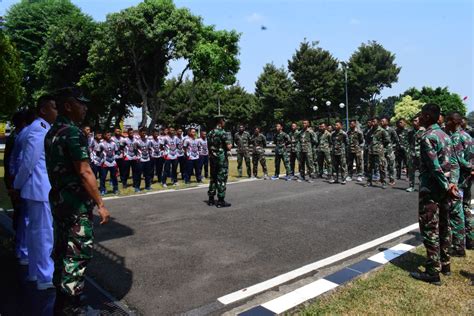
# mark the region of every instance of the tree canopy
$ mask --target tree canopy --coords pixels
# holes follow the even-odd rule
[[[453,111],[461,112],[462,116],[466,114],[466,107],[461,98],[458,94],[452,93],[449,91],[447,87],[439,87],[435,88],[427,87],[422,87],[421,91],[415,88],[409,89],[403,93],[404,96],[409,95],[415,100],[419,100],[424,103],[434,103],[439,105],[443,113],[447,113]]]
[[[394,113],[395,114],[392,118],[392,121],[395,122],[399,119],[403,118],[407,120],[411,120],[417,114],[421,111],[421,109],[424,104],[422,101],[414,99],[409,95],[403,97],[400,101],[395,104]]]

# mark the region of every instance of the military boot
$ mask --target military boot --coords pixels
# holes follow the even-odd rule
[[[466,255],[465,250],[463,249],[450,249],[449,254],[454,257],[465,257]]]
[[[442,274],[446,276],[450,276],[451,275],[450,266],[449,264],[447,265],[442,266],[441,271]]]
[[[209,205],[207,206],[211,206],[215,205],[215,201],[214,197],[212,197],[210,196],[207,204]]]
[[[430,274],[426,272],[411,272],[410,275],[412,277],[415,279],[425,282],[435,285],[441,285],[441,281],[438,273],[434,274]]]
[[[61,291],[57,291],[57,293],[54,308],[54,316],[64,316],[70,315],[81,316],[85,316],[87,313],[87,307],[84,302],[83,298],[79,296],[71,296],[66,294]]]
[[[471,240],[466,240],[466,249],[470,250],[474,250],[474,242]]]
[[[218,208],[222,208],[229,207],[231,206],[231,204],[227,202],[223,199],[219,198],[216,204],[217,209]]]

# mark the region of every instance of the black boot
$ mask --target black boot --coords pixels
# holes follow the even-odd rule
[[[208,206],[212,206],[215,205],[215,201],[214,197],[211,197],[210,195],[208,202]]]
[[[466,240],[466,249],[470,250],[474,250],[474,242],[470,240]]]
[[[223,199],[220,199],[220,197],[216,204],[216,207],[219,208],[230,207],[231,205],[232,204],[228,203]]]
[[[450,249],[449,254],[454,257],[465,257],[466,255],[465,250],[463,249]]]
[[[87,308],[82,297],[78,296],[70,296],[60,291],[57,291],[56,299],[54,309],[54,316],[67,316],[71,315],[78,316],[85,316],[87,313]]]
[[[441,285],[441,281],[438,273],[433,275],[425,272],[411,272],[410,275],[412,277],[415,279],[432,284],[437,285]]]
[[[450,266],[451,265],[444,265],[446,266],[442,266],[441,271],[442,274],[446,276],[450,276],[451,275]]]

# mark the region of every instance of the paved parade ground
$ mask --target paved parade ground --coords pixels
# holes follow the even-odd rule
[[[151,315],[163,315],[183,313],[214,303],[220,297],[354,247],[403,228],[417,222],[417,193],[405,193],[406,181],[384,190],[377,188],[365,188],[359,183],[351,182],[345,186],[337,184],[331,185],[321,180],[311,183],[259,180],[228,185],[228,201],[232,203],[232,207],[224,209],[206,206],[206,188],[201,188],[113,199],[105,201],[113,217],[111,224],[96,229],[96,254],[87,273],[116,297],[140,313]]]

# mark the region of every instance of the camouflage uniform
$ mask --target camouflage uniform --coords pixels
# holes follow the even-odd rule
[[[371,140],[369,150],[368,179],[368,183],[372,183],[374,171],[379,173],[381,183],[385,185],[385,177],[386,179],[385,168],[386,163],[385,156],[385,148],[390,145],[390,138],[386,130],[379,126],[375,127],[377,128],[373,128],[370,134]]]
[[[388,126],[385,129],[389,135],[390,143],[389,145],[385,147],[385,157],[387,164],[387,169],[390,181],[394,181],[395,177],[395,151],[398,147],[399,145],[399,141],[398,136],[394,129]]]
[[[226,184],[228,176],[228,166],[227,145],[231,144],[231,143],[227,136],[225,131],[218,126],[207,135],[209,151],[210,175],[208,196],[213,198],[216,194],[219,199],[224,199],[226,191]]]
[[[366,175],[367,178],[369,174],[369,151],[372,139],[372,128],[367,128],[363,131],[364,137],[364,146],[363,155],[364,167],[364,171]]]
[[[248,177],[252,176],[251,175],[251,169],[250,152],[249,148],[251,140],[251,135],[246,131],[241,132],[243,133],[237,132],[234,136],[234,141],[237,147],[237,162],[238,166],[237,166],[239,178],[242,176],[242,163],[245,158],[246,169]]]
[[[290,139],[289,150],[289,155],[291,174],[292,175],[294,176],[296,164],[296,161],[299,161],[299,159],[298,136],[299,132],[298,130],[294,131],[290,131],[288,135]]]
[[[397,179],[400,180],[401,178],[402,169],[406,167],[407,167],[409,145],[408,140],[408,130],[405,128],[397,128],[396,131],[399,140],[399,144],[395,151],[397,170]]]
[[[363,152],[362,147],[364,143],[364,138],[363,133],[357,130],[349,130],[348,135],[348,143],[349,141],[348,148],[348,169],[349,177],[352,178],[354,169],[354,160],[356,165],[356,170],[357,176],[362,177],[363,156]]]
[[[319,176],[322,177],[324,170],[324,165],[326,162],[328,169],[328,176],[331,177],[332,175],[331,152],[331,148],[332,144],[331,133],[326,130],[324,132],[318,131],[317,136],[317,160],[319,172]]]
[[[266,164],[265,151],[266,143],[266,139],[264,135],[260,133],[261,134],[255,135],[251,138],[251,143],[253,147],[252,159],[253,167],[253,173],[254,177],[257,177],[258,171],[258,164],[260,161],[263,171],[265,177],[268,173]]]
[[[462,188],[463,192],[463,210],[465,218],[466,232],[466,243],[470,244],[471,248],[474,244],[474,217],[471,211],[471,195],[472,177],[468,177],[464,181],[463,180],[464,184]],[[474,163],[474,140],[471,135],[467,132],[461,128],[460,132],[461,138],[463,141],[465,149],[464,154],[464,158],[470,162],[472,167]]]
[[[300,150],[300,155],[299,153],[300,158],[299,165],[300,176],[305,180],[305,168],[307,165],[309,176],[313,175],[314,171],[314,163],[312,158],[313,154],[313,146],[316,146],[316,138],[315,133],[307,129],[308,130],[303,130],[299,133],[298,142],[298,146]]]
[[[346,133],[342,130],[336,131],[331,135],[332,145],[333,168],[333,172],[335,175],[335,180],[338,181],[339,177],[339,172],[341,173],[341,177],[344,182],[347,175],[346,152],[346,148],[348,144],[348,137]]]
[[[93,232],[92,211],[94,207],[94,203],[82,185],[82,181],[74,166],[75,161],[89,161],[86,138],[79,128],[70,120],[63,116],[59,116],[46,136],[45,141],[46,165],[52,188],[49,195],[54,222],[54,243],[53,256],[55,267],[53,281],[57,289],[70,296],[78,296],[83,292],[85,271],[88,264],[92,257],[93,249]]]
[[[280,162],[282,159],[285,167],[287,177],[288,176],[293,173],[290,167],[288,154],[287,147],[290,142],[290,136],[284,132],[280,132],[274,136],[275,152],[275,176],[279,176],[280,172]]]
[[[415,184],[415,176],[416,170],[419,170],[420,162],[420,147],[421,137],[425,130],[422,126],[418,130],[412,129],[408,132],[407,139],[408,137],[409,148],[408,153],[409,151],[408,164],[408,170],[409,186],[414,188]]]
[[[450,225],[452,232],[452,246],[454,250],[463,251],[465,248],[465,244],[467,238],[469,243],[474,241],[473,235],[474,231],[472,230],[473,224],[473,220],[469,206],[464,208],[464,199],[456,201],[449,215],[450,221]],[[459,185],[458,186],[460,192],[465,193],[469,185],[471,175],[472,167],[470,159],[471,155],[471,146],[472,138],[466,133],[462,135],[460,129],[450,134],[453,145],[453,149],[457,159],[460,169]]]
[[[424,133],[421,138],[420,181],[419,204],[419,220],[420,230],[427,253],[426,272],[433,275],[441,272],[441,266],[446,266],[450,264],[449,248],[451,243],[449,219],[449,210],[452,202],[447,194],[450,182],[456,184],[459,178],[459,168],[455,154],[452,151],[452,145],[450,137],[442,131],[438,124],[432,124]]]

